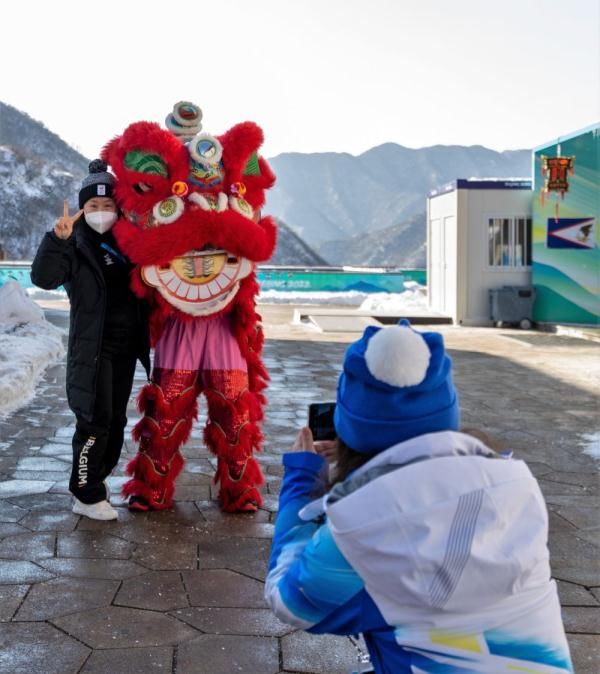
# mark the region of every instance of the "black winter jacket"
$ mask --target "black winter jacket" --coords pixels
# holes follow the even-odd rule
[[[64,285],[71,303],[66,386],[69,405],[75,414],[91,422],[94,409],[98,363],[101,350],[106,308],[106,286],[102,270],[93,251],[86,223],[81,218],[75,223],[73,235],[68,240],[59,239],[52,230],[44,236],[32,265],[31,277],[34,284],[48,291]],[[136,340],[136,354],[149,376],[150,368],[148,321],[146,305],[139,299],[137,306],[139,333]],[[122,292],[132,292],[124,287]]]

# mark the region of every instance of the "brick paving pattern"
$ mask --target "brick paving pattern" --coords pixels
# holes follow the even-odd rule
[[[357,334],[316,335],[288,325],[284,309],[266,309],[267,339],[264,356],[272,378],[265,430],[265,451],[260,457],[267,481],[264,506],[257,514],[225,515],[219,511],[212,482],[215,462],[201,441],[202,418],[183,452],[188,462],[179,480],[174,511],[131,514],[116,497],[124,478],[120,473],[109,480],[120,518],[118,522],[98,523],[72,514],[67,484],[70,467],[73,417],[66,404],[64,390],[64,362],[49,368],[34,401],[0,423],[0,674],[172,673],[177,674],[348,674],[356,665],[355,649],[346,638],[307,635],[279,622],[265,606],[262,594],[281,478],[280,458],[306,420],[308,403],[335,398],[336,378],[346,345]],[[599,485],[597,463],[583,452],[584,434],[598,432],[597,366],[600,344],[545,336],[540,344],[509,331],[445,328],[453,357],[465,424],[492,433],[526,459],[539,480],[550,510],[550,545],[553,574],[558,580],[565,624],[578,674],[596,674],[600,669],[600,552]],[[120,468],[135,451],[132,441],[127,442]],[[137,371],[136,387],[143,385],[143,373]],[[66,326],[66,314],[51,317]],[[129,427],[138,419],[131,406]]]

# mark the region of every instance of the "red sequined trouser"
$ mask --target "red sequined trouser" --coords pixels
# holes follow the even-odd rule
[[[215,481],[220,483],[219,497],[222,509],[229,512],[255,510],[262,501],[258,488],[265,480],[253,453],[253,449],[259,449],[262,437],[258,424],[260,407],[253,393],[248,390],[248,369],[231,328],[230,317],[226,314],[207,320],[184,321],[173,316],[169,319],[155,348],[154,367],[150,383],[143,388],[138,399],[139,409],[145,414],[133,430],[134,437],[139,443],[139,452],[126,469],[131,478],[123,487],[123,495],[141,497],[153,510],[172,507],[176,477],[183,468],[184,460],[179,450],[189,437],[198,411],[198,394],[204,392],[208,406],[208,420],[204,432],[205,443],[218,458]]]

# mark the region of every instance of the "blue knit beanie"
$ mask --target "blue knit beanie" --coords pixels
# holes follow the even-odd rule
[[[422,434],[459,428],[459,402],[452,380],[452,362],[445,350],[442,335],[435,332],[420,333],[413,330],[405,320],[399,325],[381,328],[371,326],[366,329],[361,339],[348,348],[339,380],[334,421],[338,437],[350,448],[366,454],[375,454],[400,442]]]

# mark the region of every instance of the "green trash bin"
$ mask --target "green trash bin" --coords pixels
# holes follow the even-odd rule
[[[517,325],[523,329],[530,329],[532,326],[532,320],[533,306],[536,294],[535,288],[531,286],[504,286],[489,290],[490,318],[498,328],[505,323]]]

